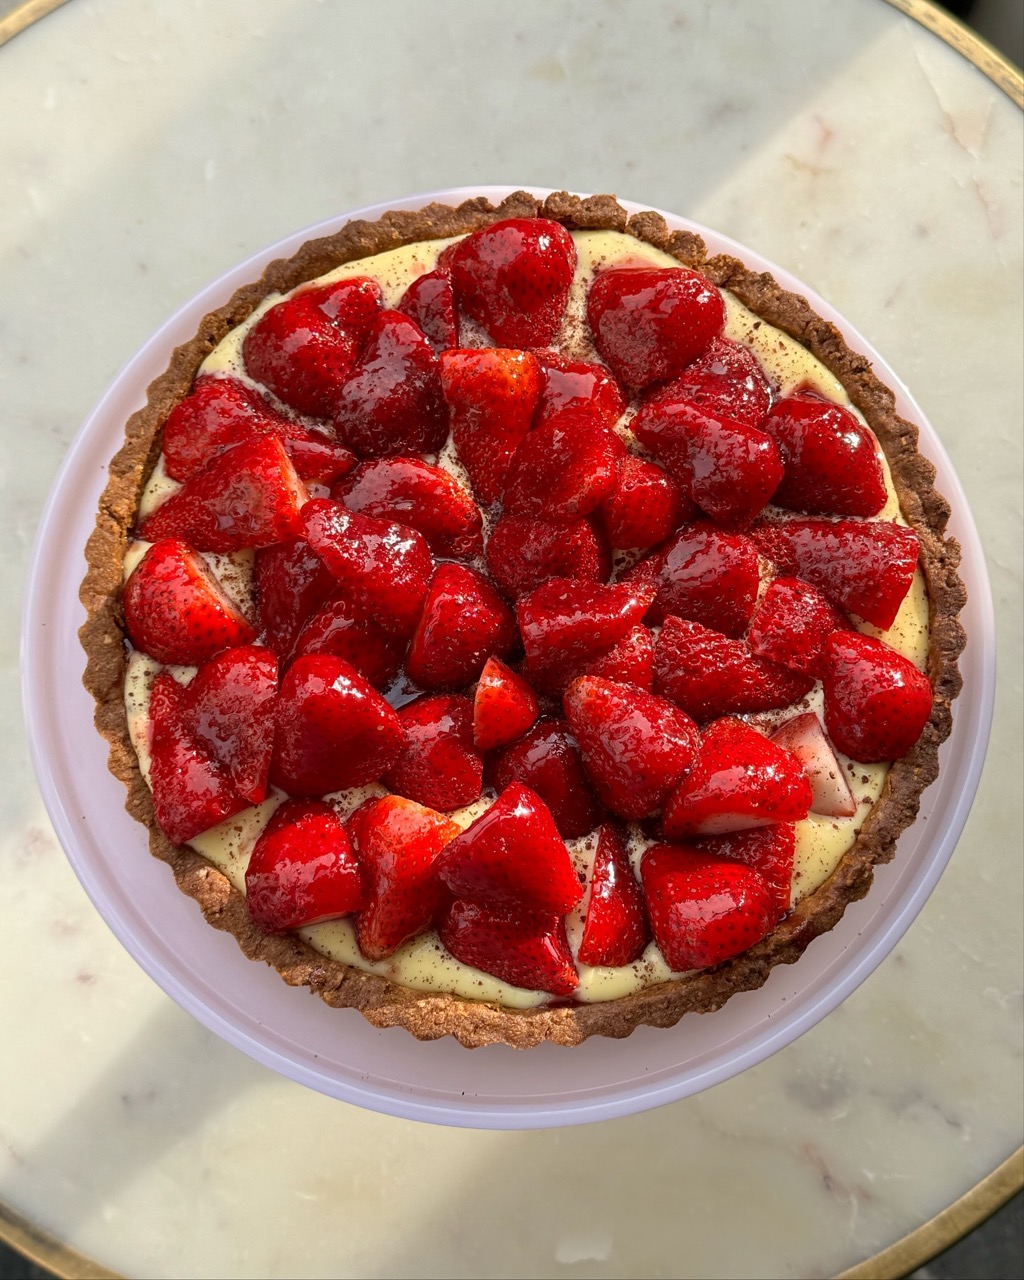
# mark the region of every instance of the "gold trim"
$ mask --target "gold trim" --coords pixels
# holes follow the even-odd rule
[[[26,0],[0,20],[0,47],[33,24],[65,4],[68,0]]]
[[[960,53],[984,74],[1020,108],[1024,109],[1024,74],[1004,55],[951,14],[938,8],[931,0],[885,0],[889,4],[925,27]]]
[[[0,1203],[0,1240],[23,1255],[31,1262],[54,1273],[58,1280],[122,1280],[118,1274],[105,1268],[71,1248],[6,1205]]]

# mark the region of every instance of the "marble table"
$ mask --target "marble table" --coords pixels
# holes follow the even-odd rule
[[[0,49],[0,595],[0,885],[0,1233],[66,1275],[235,1276],[732,1276],[899,1275],[939,1246],[928,1220],[959,1200],[961,1220],[1020,1185],[1014,1154],[1021,1141],[1021,129],[1020,82],[991,60],[1009,93],[902,8],[940,26],[930,5],[879,0],[701,0],[628,6],[618,0],[358,4],[309,0],[71,0]],[[912,388],[959,469],[986,548],[996,605],[1001,674],[992,742],[976,805],[947,873],[905,939],[867,982],[811,1033],[729,1083],[656,1111],[579,1128],[515,1133],[444,1129],[361,1111],[274,1076],[191,1021],[123,953],[80,889],[51,830],[28,761],[18,682],[19,607],[35,525],[65,449],[110,378],[155,327],[204,283],[261,246],[345,208],[450,185],[507,181],[615,193],[685,214],[735,236],[809,281],[871,339]]]

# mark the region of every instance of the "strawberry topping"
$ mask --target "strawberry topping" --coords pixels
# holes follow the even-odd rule
[[[829,735],[840,751],[863,763],[895,760],[906,754],[919,738],[931,714],[933,697],[929,679],[908,660],[881,641],[859,633],[835,632],[825,645],[823,678],[825,725]]]
[[[631,964],[641,956],[651,937],[642,892],[635,876],[619,831],[609,823],[600,829],[591,880],[583,933],[578,953],[580,963],[597,966],[621,966]]]
[[[403,751],[382,780],[390,790],[435,810],[450,811],[472,803],[481,797],[483,786],[483,758],[473,743],[473,708],[471,700],[464,696],[439,695],[422,697],[400,708],[398,714],[404,735]]]

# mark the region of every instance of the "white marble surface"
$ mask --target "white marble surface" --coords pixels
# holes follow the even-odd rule
[[[9,603],[0,620],[0,1028],[0,1200],[107,1266],[137,1276],[801,1276],[833,1273],[878,1251],[959,1196],[1021,1143],[1021,115],[964,59],[880,0],[696,0],[689,5],[591,0],[358,4],[308,0],[74,0],[0,50],[0,592]],[[64,450],[114,372],[175,306],[248,252],[340,209],[450,184],[508,181],[606,191],[679,211],[745,241],[814,284],[901,370],[959,467],[986,547],[997,607],[1001,671],[994,735],[978,801],[949,871],[903,943],[862,988],[813,1032],[731,1083],[650,1114],[576,1129],[516,1134],[445,1130],[358,1111],[275,1077],[194,1024],[135,967],[90,907],[57,846],[33,781],[21,720],[17,671],[18,611],[34,528]]]

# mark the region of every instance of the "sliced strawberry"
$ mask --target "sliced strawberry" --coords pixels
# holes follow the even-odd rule
[[[760,561],[756,545],[743,535],[723,531],[705,521],[682,526],[676,535],[652,557],[640,563],[622,579],[639,587],[654,584],[657,594],[649,619],[657,622],[669,615],[686,618],[730,636],[740,636],[745,632],[755,607],[760,584]]]
[[[602,802],[617,815],[637,821],[658,808],[691,764],[697,749],[698,732],[690,718],[667,700],[639,689],[597,677],[581,677],[568,686],[563,702],[566,715],[580,746],[585,766]]]
[[[529,667],[540,670],[567,669],[605,652],[624,638],[645,614],[655,596],[652,590],[623,583],[608,586],[562,578],[551,578],[516,602],[516,613]]]
[[[617,435],[601,421],[587,414],[574,415],[566,413],[533,429],[518,446],[509,467],[504,498],[504,510],[508,515],[543,519],[554,524],[570,524],[596,510],[614,488],[618,464],[626,450]]]
[[[397,761],[404,744],[404,730],[397,715],[381,696],[349,663],[332,655],[317,654],[300,656],[285,673],[281,683],[277,709],[277,728],[271,772],[271,783],[294,796],[316,796],[360,786],[377,780]]]
[[[593,792],[577,743],[566,721],[558,719],[539,721],[521,737],[498,752],[490,766],[488,776],[498,790],[503,790],[515,783],[520,783],[537,793],[548,807],[560,835],[565,839],[574,839],[589,834],[601,820],[603,812]]]
[[[221,552],[267,546],[293,537],[301,532],[300,510],[309,497],[280,439],[276,435],[255,436],[216,455],[140,524],[139,535],[149,541],[172,537],[181,538],[199,550]]]
[[[655,644],[655,689],[701,723],[729,714],[744,714],[784,707],[804,696],[813,687],[814,679],[756,656],[745,641],[732,639],[692,621],[671,617],[665,620]]]
[[[383,305],[383,295],[380,283],[371,276],[351,276],[327,284],[302,287],[294,296],[299,297],[308,305],[315,306],[341,330],[354,339],[357,346],[363,345]]]
[[[910,587],[917,564],[920,544],[913,530],[889,521],[843,519],[832,521],[816,519],[792,519],[758,525],[749,532],[765,555],[776,563],[781,573],[795,576],[817,588],[845,610],[884,630],[891,626]]]
[[[772,894],[774,909],[773,926],[790,911],[795,847],[795,826],[791,823],[779,823],[771,825],[704,838],[695,846],[701,853],[716,858],[726,858],[742,863],[756,871]]]
[[[671,970],[681,972],[717,965],[749,949],[764,937],[776,922],[771,892],[756,871],[738,862],[704,855],[691,847],[660,844],[646,850],[640,866],[653,936]]]
[[[122,594],[126,631],[133,646],[163,663],[194,665],[207,661],[225,648],[252,643],[257,633],[219,585],[201,556],[183,541],[172,538],[159,541],[149,548],[129,577]]]
[[[497,908],[468,901],[455,900],[442,920],[439,931],[442,943],[457,960],[519,988],[543,991],[556,996],[569,996],[576,990],[579,981],[568,942],[563,918],[559,915]]]
[[[650,938],[642,891],[636,879],[621,836],[614,826],[607,824],[600,829],[581,944],[578,953],[580,963],[595,966],[624,966],[632,963],[641,956]]]
[[[549,697],[560,699],[573,679],[586,675],[598,676],[652,692],[654,677],[654,636],[644,625],[638,624],[620,641],[606,652],[580,662],[567,665],[559,664],[548,666],[526,665],[526,672],[537,691]]]
[[[603,534],[588,519],[566,526],[555,525],[544,521],[505,516],[492,527],[486,546],[487,567],[496,587],[511,600],[538,587],[551,576],[597,582],[605,582],[611,571],[611,554]]]
[[[247,907],[256,925],[268,933],[297,929],[361,910],[364,894],[359,865],[346,832],[335,810],[325,802],[288,800],[276,810],[255,845],[245,875]]]
[[[492,907],[515,908],[563,915],[581,899],[583,890],[566,847],[544,802],[535,792],[519,783],[508,786],[490,808],[447,845],[437,864],[438,876],[453,895]]]
[[[330,654],[345,660],[376,689],[383,690],[391,683],[398,671],[405,653],[405,644],[385,630],[344,597],[335,596],[325,602],[308,619],[299,631],[291,651],[292,658],[307,654]]]
[[[337,589],[337,582],[326,566],[302,537],[257,550],[255,558],[255,574],[262,639],[282,660],[290,654],[296,638],[304,623]]]
[[[472,233],[457,244],[450,258],[451,277],[457,301],[470,317],[485,328],[496,345],[522,347],[546,346],[553,340],[560,328],[576,264],[576,248],[569,233],[558,223],[541,218],[504,220]]]
[[[720,293],[705,277],[684,268],[637,268],[611,269],[599,273],[592,284],[587,297],[587,316],[599,354],[622,383],[634,390],[675,377],[704,351],[723,328],[726,310]]]
[[[811,785],[812,791],[811,812],[824,816],[837,817],[853,817],[858,809],[845,775],[815,713],[807,711],[784,722],[771,736],[771,740],[777,745],[791,752],[799,761]]]
[[[436,873],[436,859],[446,844],[459,832],[458,826],[443,815],[407,799],[394,795],[365,803],[350,818],[347,829],[361,867],[365,891],[365,905],[355,920],[358,947],[369,960],[383,960],[395,952],[402,943],[430,929],[438,920],[449,899]]]
[[[303,530],[308,541],[340,585],[342,594],[389,631],[402,637],[411,634],[422,610],[433,568],[433,563],[426,541],[419,532],[401,524],[353,512],[328,499],[316,499],[307,503],[302,512]]]
[[[406,665],[408,676],[423,689],[459,689],[474,681],[491,655],[506,656],[517,643],[516,619],[509,607],[480,574],[466,566],[455,563],[444,563],[435,571],[409,650]]]
[[[330,485],[353,469],[357,462],[355,455],[341,445],[317,431],[311,430],[301,437],[292,436],[284,439],[285,448],[298,474],[303,480],[324,485]]]
[[[852,632],[835,632],[825,645],[823,680],[825,726],[831,739],[841,752],[863,763],[896,760],[905,755],[918,740],[931,714],[933,697],[930,681],[914,664],[878,639]]]
[[[475,493],[482,503],[491,504],[502,496],[513,455],[530,430],[541,386],[540,368],[535,357],[526,351],[503,349],[449,350],[442,353],[440,359],[442,384],[450,412],[451,436],[457,455],[467,472]]]
[[[849,410],[807,393],[789,396],[775,403],[762,428],[777,440],[786,473],[774,496],[774,505],[805,512],[866,517],[876,515],[888,501],[884,475],[874,438]]]
[[[439,352],[459,345],[457,311],[449,272],[444,269],[437,269],[420,276],[410,284],[397,304],[396,310],[409,316],[423,332],[435,350]]]
[[[330,417],[338,395],[357,357],[359,344],[355,338],[338,327],[318,305],[313,291],[292,295],[266,311],[247,333],[243,341],[243,357],[246,370],[251,377],[266,386],[279,400],[302,413],[321,418]]]
[[[769,585],[757,606],[747,633],[747,641],[754,654],[804,674],[821,678],[824,644],[831,632],[850,628],[849,620],[824,596],[814,588],[796,578],[781,577],[776,579]]]
[[[351,510],[381,519],[396,521],[422,533],[434,555],[457,559],[477,557],[483,550],[482,522],[479,510],[471,495],[447,472],[416,458],[394,457],[367,461],[333,487],[331,496]]]
[[[483,758],[473,743],[473,706],[469,697],[441,695],[422,697],[399,708],[398,715],[406,739],[401,754],[383,779],[390,790],[435,810],[450,811],[472,803],[480,798],[483,788]]]
[[[173,844],[181,844],[225,820],[247,807],[248,801],[234,789],[226,768],[211,758],[189,730],[187,722],[187,690],[168,673],[162,671],[153,683],[149,709],[151,724],[150,765],[150,784],[156,821]]]
[[[210,756],[224,766],[236,791],[250,803],[261,803],[266,797],[275,728],[275,715],[278,684],[278,664],[275,655],[265,647],[243,646],[224,651],[201,668],[187,688],[185,721],[191,734],[199,741]]]
[[[811,786],[794,754],[786,751],[740,720],[726,718],[715,721],[702,733],[697,757],[685,779],[670,797],[663,812],[663,832],[670,839],[719,834],[803,819],[810,810]]]
[[[577,411],[584,411],[610,427],[614,426],[625,411],[626,401],[621,389],[608,369],[601,364],[572,360],[554,352],[540,352],[536,354],[541,366],[542,387],[534,421],[535,428],[564,414],[576,416]]]
[[[760,427],[771,406],[772,391],[761,364],[750,348],[722,337],[713,340],[703,353],[694,360],[672,384],[670,390],[693,405],[750,427]]]
[[[675,531],[683,519],[693,517],[694,509],[676,481],[659,465],[631,455],[619,459],[614,487],[601,504],[601,518],[611,546],[617,549],[647,548],[663,542]]]
[[[539,713],[539,706],[535,693],[529,684],[497,658],[489,656],[482,670],[474,695],[473,739],[477,750],[485,751],[506,745],[521,737],[535,722]]]

